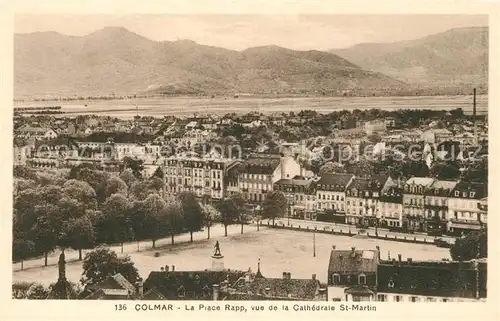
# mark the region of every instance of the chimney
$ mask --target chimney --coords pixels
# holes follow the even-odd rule
[[[398,260],[401,264],[402,259],[402,255],[400,254],[398,254]]]
[[[287,272],[283,272],[282,275],[283,275],[283,279],[287,279]]]
[[[326,301],[327,299],[326,295],[327,296],[326,288],[319,288],[318,293],[318,297],[319,295],[320,299],[325,298]]]
[[[165,271],[168,272],[169,272],[169,266],[167,265],[165,265]]]
[[[162,266],[160,269],[162,272],[166,269]]]
[[[477,136],[477,132],[476,115],[476,88],[474,88],[473,91],[473,121],[474,139],[474,145],[477,145],[478,143]]]
[[[219,300],[219,286],[218,284],[214,284],[213,287],[213,300]]]
[[[290,280],[291,278],[291,273],[289,272],[287,272],[287,279]]]
[[[172,265],[172,272],[176,271],[175,270],[175,265]]]
[[[376,246],[377,254],[379,262],[381,258],[380,251],[380,247],[378,246]]]
[[[312,280],[316,280],[316,274],[312,274]]]
[[[413,263],[412,262],[412,258],[407,258],[408,265],[409,264]]]
[[[394,257],[392,260],[392,264],[395,265],[396,265],[396,260]]]
[[[352,247],[351,250],[351,257],[354,258],[355,256],[355,247]]]
[[[143,280],[141,279],[139,279],[136,284],[137,294],[138,298],[142,298],[144,293],[143,292]]]
[[[332,245],[332,250],[336,250],[336,246],[334,245]]]

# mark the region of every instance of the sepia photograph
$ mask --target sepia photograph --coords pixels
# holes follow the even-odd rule
[[[274,305],[290,311],[376,311],[379,303],[486,302],[488,295],[488,136],[489,16],[476,14],[48,14],[18,13],[14,16],[13,53],[13,164],[12,209],[12,300],[116,300],[115,310],[125,310],[128,301],[147,300],[156,303],[130,303],[129,310],[177,310],[176,301],[199,301],[192,310],[246,312],[263,308],[230,301],[294,301],[288,305]],[[223,306],[204,301],[226,301]]]

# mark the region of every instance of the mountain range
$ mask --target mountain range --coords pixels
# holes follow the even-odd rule
[[[428,86],[444,86],[448,87],[465,85],[482,86],[487,87],[488,77],[488,27],[469,27],[452,29],[441,33],[414,40],[391,43],[371,43],[361,44],[345,49],[336,49],[329,51],[338,55],[365,69],[382,73],[407,83]]]
[[[450,37],[445,33],[407,43],[362,45],[344,50],[329,52],[312,50],[308,51],[297,51],[276,46],[255,47],[240,51],[202,45],[189,40],[169,41],[152,41],[121,27],[108,27],[82,37],[64,35],[54,32],[42,32],[27,34],[16,34],[14,38],[14,53],[15,97],[94,95],[145,93],[181,94],[218,93],[310,93],[327,92],[336,94],[348,92],[382,92],[406,90],[414,83],[434,82],[438,79],[445,81],[449,75],[462,80],[472,79],[481,81],[482,74],[474,67],[487,57],[487,44],[478,40],[474,30],[459,30],[460,38]],[[421,82],[416,82],[411,69],[420,68],[422,76]],[[372,56],[364,53],[363,47],[370,48]],[[474,52],[466,50],[470,45]],[[431,51],[436,52],[437,58],[432,55]],[[446,51],[447,43],[452,43]]]

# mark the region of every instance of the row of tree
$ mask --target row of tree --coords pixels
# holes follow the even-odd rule
[[[148,179],[142,178],[136,163],[125,160],[126,169],[117,177],[101,171],[95,170],[89,165],[81,165],[66,173],[50,174],[35,172],[25,167],[14,167],[15,185],[13,226],[13,261],[20,261],[44,254],[46,266],[48,254],[58,248],[72,248],[78,250],[82,259],[82,250],[92,248],[100,244],[122,244],[126,242],[151,240],[154,248],[158,239],[170,237],[173,245],[175,235],[189,231],[192,242],[194,232],[206,227],[210,239],[210,226],[223,223],[227,237],[227,226],[233,224],[241,224],[241,234],[244,226],[250,219],[250,213],[241,195],[237,194],[213,204],[204,204],[193,193],[183,192],[174,199],[166,197],[163,192],[164,183],[159,172]],[[282,193],[272,192],[269,196],[261,211],[252,214],[259,214],[263,217],[273,219],[286,213],[286,199]]]

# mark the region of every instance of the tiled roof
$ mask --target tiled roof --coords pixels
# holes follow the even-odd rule
[[[434,179],[429,177],[413,177],[409,179],[408,179],[405,184],[410,185],[414,184],[426,187],[432,186],[431,185],[434,181]]]
[[[269,300],[276,301],[298,301],[302,300],[298,298],[280,297],[275,297],[258,294],[238,293],[222,293],[221,295],[221,299],[223,300],[236,301],[271,301]]]
[[[458,198],[459,197],[464,197],[464,196],[464,192],[468,194],[464,198],[467,198],[481,199],[488,196],[488,188],[487,184],[481,183],[461,181],[455,187],[450,195],[452,197],[457,197],[455,194],[458,190],[459,194]],[[472,197],[471,196],[470,192],[473,192]]]
[[[234,284],[234,288],[239,292],[272,297],[306,300],[313,300],[315,297],[317,292],[320,287],[320,281],[313,279],[271,278],[254,278],[251,282],[241,279]]]
[[[367,286],[359,285],[360,286],[356,286],[350,287],[344,290],[345,295],[346,294],[361,295],[374,295],[372,294],[376,293]]]
[[[251,154],[247,160],[243,163],[245,167],[244,172],[254,174],[272,174],[276,168],[277,168],[281,161],[281,156],[276,154]]]
[[[144,290],[148,291],[154,287],[160,293],[169,300],[176,300],[180,299],[187,300],[196,300],[211,299],[212,293],[212,288],[213,284],[219,284],[227,279],[231,285],[246,273],[242,271],[226,270],[222,271],[152,271],[144,283]]]
[[[26,126],[18,129],[19,132],[27,133],[44,134],[48,131],[52,129],[44,127],[36,127]]]
[[[439,196],[448,196],[458,183],[458,181],[452,181],[436,180],[426,189],[425,194],[428,195],[436,195],[436,191],[437,192]]]
[[[378,176],[373,176],[369,178],[354,178],[347,188],[350,190],[355,189],[359,191],[375,191],[380,192],[386,183],[389,178],[389,176],[383,175],[376,175]]]
[[[116,290],[115,290],[100,288],[84,298],[86,300],[123,300],[130,299],[130,296],[124,289],[122,293]]]
[[[312,180],[296,179],[282,179],[274,183],[280,185],[280,184],[287,185],[292,185],[305,186],[309,186],[312,182]]]
[[[318,184],[318,188],[322,190],[325,189],[329,189],[328,186],[336,186],[338,185],[340,189],[345,189],[347,185],[351,180],[354,176],[355,175],[350,174],[332,173],[328,173],[330,174],[325,174],[321,176],[321,177],[317,183]],[[323,186],[327,186],[326,188]]]
[[[378,263],[379,261],[378,252],[373,250],[360,250],[332,250],[331,252],[328,272],[329,274],[337,272],[340,273],[359,273],[376,272]]]
[[[166,298],[155,288],[151,288],[142,296],[141,300],[166,300]]]
[[[434,262],[418,261],[409,263],[404,261],[400,263],[395,260],[393,264],[386,261],[379,265],[377,270],[378,280],[378,284],[377,288],[378,292],[391,293],[399,293],[430,296],[475,298],[477,289],[480,296],[484,297],[486,289],[486,263],[479,263],[477,280],[473,262],[446,262],[448,261]],[[479,287],[475,286],[479,283]]]

